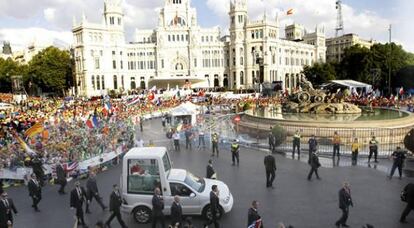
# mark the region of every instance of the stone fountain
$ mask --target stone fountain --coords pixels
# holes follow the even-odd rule
[[[326,114],[359,114],[363,111],[359,107],[353,104],[349,103],[343,101],[343,94],[339,91],[335,94],[328,96],[323,90],[315,89],[314,88],[311,82],[310,82],[304,77],[302,77],[302,81],[300,83],[302,90],[294,93],[288,97],[288,101],[283,104],[282,108],[283,112],[288,113],[303,113]]]

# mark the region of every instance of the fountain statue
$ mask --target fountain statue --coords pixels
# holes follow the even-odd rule
[[[334,94],[327,96],[326,92],[322,90],[318,89],[314,89],[313,84],[303,76],[300,84],[301,90],[292,94],[288,97],[288,101],[283,104],[282,108],[283,112],[288,113],[304,113],[327,114],[358,114],[363,111],[356,105],[349,103],[343,101],[343,93],[339,90]]]

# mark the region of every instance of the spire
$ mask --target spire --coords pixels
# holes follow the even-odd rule
[[[279,12],[276,12],[275,20],[278,25],[279,25],[279,21],[280,23],[279,18]]]
[[[82,12],[82,23],[86,23],[87,21],[87,19],[85,15],[85,12]]]

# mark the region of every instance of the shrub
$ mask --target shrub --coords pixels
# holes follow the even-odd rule
[[[285,141],[287,137],[287,133],[285,129],[279,125],[276,125],[272,127],[272,133],[275,138],[275,146],[279,146],[280,145]]]

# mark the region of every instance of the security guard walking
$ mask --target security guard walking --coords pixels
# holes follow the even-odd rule
[[[232,165],[234,166],[237,161],[237,167],[239,164],[239,149],[240,147],[238,142],[239,142],[238,140],[234,140],[232,144],[231,145],[232,161]]]

